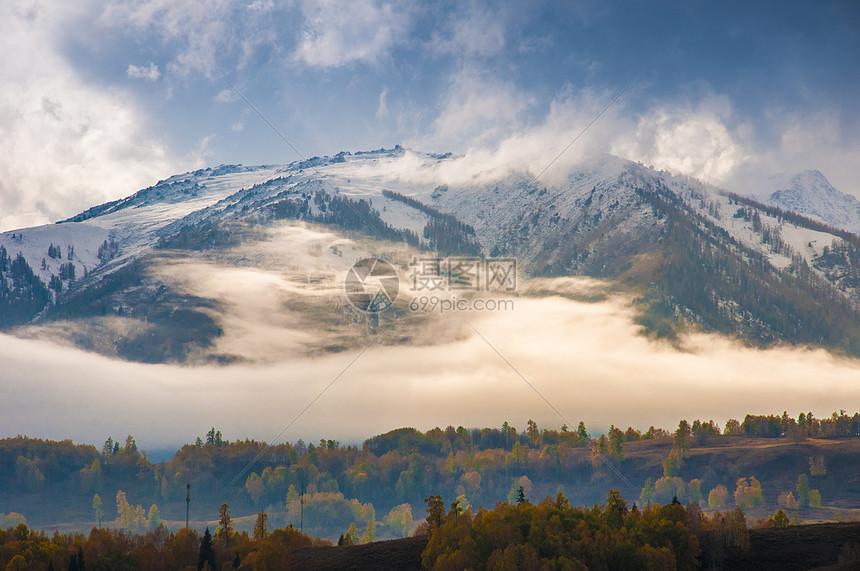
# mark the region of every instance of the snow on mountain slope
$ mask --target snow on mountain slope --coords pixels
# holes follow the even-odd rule
[[[245,185],[250,186],[273,175],[278,170],[274,167],[219,167],[170,177],[125,199],[93,208],[79,215],[61,223],[0,233],[0,246],[4,246],[11,258],[21,253],[38,276],[47,284],[52,275],[58,275],[60,264],[71,262],[75,267],[75,275],[78,280],[102,263],[98,256],[99,247],[106,241],[115,240],[120,250],[120,261],[144,254],[157,242],[158,231],[173,222],[216,203]],[[60,258],[48,256],[48,248],[52,245],[60,246]],[[68,255],[70,246],[74,250],[71,259]]]
[[[106,240],[116,240],[120,255],[113,268],[152,250],[160,238],[205,220],[229,220],[286,196],[309,196],[317,191],[370,201],[382,220],[396,228],[409,230],[420,236],[430,217],[426,213],[383,195],[383,189],[397,192],[447,213],[474,227],[486,254],[514,251],[528,262],[552,255],[547,244],[558,244],[562,236],[577,236],[588,252],[652,231],[665,222],[635,197],[637,188],[650,185],[663,188],[750,248],[764,253],[775,267],[786,268],[791,259],[763,243],[752,223],[734,216],[737,209],[719,190],[687,177],[672,176],[614,156],[602,155],[588,160],[571,172],[563,184],[545,185],[526,174],[511,174],[492,183],[440,185],[418,181],[421,177],[401,176],[403,165],[428,170],[451,157],[415,152],[397,148],[300,161],[284,166],[223,166],[173,176],[125,199],[93,208],[62,223],[0,234],[0,242],[13,257],[20,251],[46,284],[64,260],[47,257],[48,246],[55,243],[65,250],[73,245],[78,278],[99,266],[98,247]],[[819,173],[809,171],[793,178],[791,190],[779,195],[784,201],[793,196],[833,218],[838,205],[855,200],[834,190]],[[835,236],[798,227],[764,215],[763,222],[780,230],[783,239],[810,263]],[[557,260],[563,265],[554,272],[568,273],[577,269],[577,260]],[[309,200],[310,211],[319,213],[318,206]]]
[[[438,185],[399,175],[405,163],[429,170],[449,157],[396,149],[353,154],[341,153],[331,158],[315,158],[282,166],[224,166],[173,176],[122,200],[93,208],[63,223],[2,233],[0,240],[12,257],[21,252],[45,283],[57,273],[61,260],[47,257],[48,245],[61,245],[65,257],[69,246],[73,246],[78,277],[99,266],[98,247],[106,240],[117,241],[121,262],[144,254],[157,244],[158,239],[204,220],[228,220],[288,196],[309,196],[316,192],[370,201],[382,220],[396,228],[411,230],[420,236],[430,217],[424,212],[383,195],[383,189],[400,193],[447,213],[474,227],[486,254],[510,251],[533,261],[550,254],[547,246],[565,236],[578,236],[589,251],[647,232],[665,223],[636,197],[636,189],[648,185],[665,189],[750,248],[766,254],[776,268],[786,268],[791,259],[763,243],[760,231],[748,220],[734,216],[738,207],[717,189],[688,178],[655,171],[623,159],[603,154],[579,165],[563,184],[545,185],[528,175],[515,173],[491,183]],[[808,171],[792,178],[790,189],[774,193],[783,208],[814,210],[818,218],[833,222],[836,214],[857,201],[833,189],[820,173]],[[836,237],[829,234],[799,227],[763,214],[762,222],[779,230],[782,239],[809,263]],[[319,213],[319,207],[309,200],[310,212]],[[575,270],[568,261],[563,270]]]
[[[855,233],[860,233],[860,202],[854,197],[841,192],[832,186],[823,174],[815,170],[807,170],[794,175],[779,175],[770,179],[771,193],[759,197],[765,203],[814,218],[832,226]]]
[[[791,258],[763,241],[762,229],[756,230],[754,222],[737,215],[742,208],[739,204],[734,204],[728,196],[714,189],[707,193],[707,205],[692,200],[691,205],[725,231],[749,249],[762,253],[775,268],[784,269],[791,263]],[[760,211],[759,216],[762,226],[774,229],[793,251],[803,257],[807,264],[812,265],[815,257],[821,255],[823,248],[839,238],[833,234],[806,228]],[[713,205],[710,209],[708,203]]]
[[[4,246],[9,256],[14,258],[20,253],[28,262],[34,271],[47,285],[52,275],[59,275],[61,264],[73,263],[75,270],[75,276],[81,277],[101,263],[98,257],[99,248],[109,237],[110,231],[98,225],[89,223],[81,223],[69,225],[47,225],[8,232],[0,233],[0,246]],[[59,257],[51,257],[48,253],[50,246],[59,246]]]
[[[278,167],[244,167],[240,165],[201,170],[171,177],[122,201],[103,212],[94,213],[93,217],[88,217],[86,212],[64,223],[74,223],[83,218],[88,222],[109,230],[115,238],[130,246],[149,246],[157,236],[157,231],[170,223],[215,204],[233,194],[236,190],[268,179],[278,171]]]
[[[831,281],[853,308],[859,297],[850,260],[852,250],[842,248],[844,237],[797,219],[785,219],[762,207],[752,206],[700,181],[663,172],[607,154],[584,159],[564,177],[543,182],[526,173],[449,177],[462,158],[396,149],[312,158],[282,166],[224,166],[173,176],[122,200],[97,206],[62,223],[0,234],[0,242],[13,258],[20,251],[43,282],[55,281],[73,246],[77,280],[64,280],[53,317],[50,302],[39,318],[43,324],[64,316],[127,321],[87,326],[65,322],[64,328],[81,328],[69,337],[78,345],[95,331],[122,356],[158,361],[162,345],[171,347],[170,359],[181,359],[190,352],[174,348],[191,345],[215,359],[241,358],[248,353],[241,340],[259,323],[296,341],[306,333],[316,348],[297,342],[282,348],[292,351],[351,346],[351,330],[367,326],[366,319],[351,313],[338,291],[347,268],[361,255],[383,255],[405,268],[411,257],[423,251],[515,258],[524,278],[581,275],[615,280],[644,297],[649,327],[674,319],[728,332],[734,327],[765,343],[787,338],[814,343],[830,334],[815,331],[800,336],[814,324],[816,296],[835,299],[818,286]],[[787,283],[797,290],[784,311],[778,300],[788,292]],[[747,287],[766,288],[770,297],[746,296]],[[406,319],[400,327],[415,327],[403,339],[419,336],[417,322]],[[443,243],[433,236],[440,228],[456,237]],[[49,246],[59,246],[63,259],[48,257]],[[166,331],[173,336],[160,345],[157,331]],[[248,283],[260,289],[253,297],[245,295]],[[278,304],[290,312],[290,318],[279,318]],[[202,323],[188,333],[188,323]]]

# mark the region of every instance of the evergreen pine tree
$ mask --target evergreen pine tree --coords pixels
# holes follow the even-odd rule
[[[524,492],[523,486],[519,486],[516,497],[516,503],[518,506],[524,503],[526,500]]]
[[[199,571],[208,562],[211,569],[215,569],[215,554],[214,545],[211,533],[208,526],[207,526],[203,537],[201,541],[197,567]]]

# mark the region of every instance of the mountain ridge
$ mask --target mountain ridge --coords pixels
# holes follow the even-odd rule
[[[366,255],[384,256],[404,267],[416,256],[435,254],[516,258],[523,279],[582,275],[612,280],[615,288],[633,296],[645,333],[671,339],[688,328],[727,334],[761,347],[783,342],[823,346],[841,353],[860,356],[860,297],[860,245],[843,232],[721,190],[691,178],[657,171],[612,155],[595,155],[570,170],[562,182],[542,183],[526,173],[512,172],[491,181],[444,182],[437,169],[459,157],[415,152],[398,147],[354,154],[345,152],[284,165],[225,165],[172,176],[125,199],[96,206],[57,224],[0,234],[0,244],[10,261],[20,251],[35,276],[54,291],[37,312],[1,324],[27,335],[59,319],[73,327],[120,317],[135,333],[121,342],[116,355],[145,362],[183,361],[202,353],[222,363],[237,357],[214,352],[228,311],[222,300],[205,296],[164,273],[165,264],[197,260],[211,267],[244,267],[295,282],[311,272],[326,294],[308,301],[293,295],[289,303],[309,315],[325,315],[330,327],[372,327],[375,322],[355,313],[338,293],[338,281],[353,260]],[[19,308],[24,287],[0,266],[0,302]],[[409,317],[402,307],[392,313],[393,322],[421,328],[427,318]],[[274,243],[288,235],[301,242],[284,242],[283,250],[271,251]],[[409,161],[411,178],[390,174],[403,171],[403,161]],[[342,338],[323,346],[344,347]],[[31,294],[44,296],[34,281]]]

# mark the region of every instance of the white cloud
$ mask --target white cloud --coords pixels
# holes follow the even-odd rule
[[[715,184],[723,183],[728,176],[748,159],[748,152],[738,138],[737,134],[727,127],[732,111],[727,99],[719,97],[709,97],[694,106],[681,104],[655,107],[639,118],[633,131],[618,138],[612,145],[611,152],[656,168],[688,175]]]
[[[433,123],[431,134],[415,143],[415,147],[458,151],[491,145],[507,137],[523,127],[523,115],[534,103],[534,98],[511,83],[500,80],[472,67],[468,67],[459,70],[452,78],[450,87],[439,114]]]
[[[818,110],[804,114],[771,108],[759,118],[750,118],[738,123],[732,103],[724,96],[710,95],[699,101],[656,106],[639,117],[633,129],[618,136],[609,147],[611,152],[656,168],[684,174],[742,193],[760,193],[770,175],[778,173],[795,173],[809,169],[821,170],[838,189],[860,198],[860,178],[856,166],[860,161],[860,143],[855,134],[847,133],[834,111]]]
[[[423,150],[452,151],[463,156],[426,166],[418,156],[409,153],[391,165],[389,176],[415,182],[461,184],[497,180],[515,172],[528,172],[548,183],[560,182],[574,165],[596,153],[608,151],[613,140],[630,129],[631,122],[624,114],[622,101],[611,107],[590,128],[586,129],[615,94],[587,89],[576,91],[569,87],[562,91],[552,103],[546,116],[537,124],[528,124],[524,117],[534,105],[532,97],[515,86],[478,74],[460,73],[454,82],[451,94],[433,125],[434,131],[431,136],[406,142],[408,147]]]
[[[129,29],[138,34],[145,33],[152,39],[158,38],[176,55],[166,66],[167,76],[174,79],[185,80],[198,73],[211,78],[227,71],[226,65],[241,68],[248,63],[259,46],[275,43],[271,14],[273,3],[259,1],[249,4],[236,0],[205,0],[201,2],[177,2],[173,0],[146,0],[138,3],[125,0],[112,0],[103,10],[99,24],[110,28]]]
[[[388,56],[391,48],[405,39],[411,25],[411,4],[404,2],[387,2],[376,0],[352,0],[346,3],[333,0],[299,0],[304,16],[303,29],[294,54],[295,60],[309,66],[325,68],[338,67],[354,62],[374,64]]]
[[[602,115],[566,152],[562,152],[615,95],[611,92],[565,88],[551,104],[546,116],[537,123],[526,119],[537,103],[525,89],[466,66],[452,77],[451,86],[428,135],[405,141],[412,149],[460,152],[464,156],[425,168],[416,156],[408,156],[392,167],[391,175],[410,180],[442,180],[449,183],[498,179],[518,170],[537,175],[553,161],[557,160],[540,178],[554,182],[588,153],[607,152],[663,170],[688,175],[731,190],[754,193],[771,174],[812,169],[821,170],[839,190],[860,197],[860,176],[855,166],[860,163],[860,143],[855,134],[847,133],[835,113],[822,110],[803,115],[772,109],[764,117],[739,119],[731,101],[725,96],[709,92],[700,98],[655,104],[638,115],[632,115],[625,101],[637,97],[629,91]]]
[[[388,111],[387,100],[388,90],[389,89],[385,88],[380,92],[376,116],[379,120],[387,118],[389,112]]]
[[[69,65],[56,46],[62,27],[87,7],[80,5],[24,10],[25,2],[5,2],[0,7],[0,53],[18,54],[5,60],[4,74],[0,78],[0,230],[47,223],[76,213],[94,204],[126,195],[177,170],[178,162],[170,158],[161,142],[146,136],[141,115],[122,92],[88,84]]]
[[[255,11],[261,11],[265,12],[270,10],[275,6],[271,0],[262,1],[264,0],[256,0],[251,4],[249,5],[249,9]]]
[[[151,62],[146,66],[136,66],[132,64],[129,65],[126,72],[128,77],[144,79],[148,81],[157,81],[161,75],[157,65]]]
[[[207,159],[212,153],[211,144],[217,138],[217,134],[209,134],[199,139],[194,149],[188,153],[187,161],[196,166],[201,166],[207,164]]]
[[[233,89],[223,89],[215,96],[215,100],[221,103],[232,103],[238,101],[239,97]]]
[[[766,115],[765,120],[777,134],[777,139],[761,147],[742,168],[738,169],[727,182],[728,186],[739,191],[756,191],[772,173],[795,173],[809,169],[820,170],[838,190],[860,198],[860,171],[857,167],[860,162],[860,142],[855,133],[848,133],[835,113],[825,110],[818,110],[805,114],[790,114],[772,109]]]
[[[482,5],[473,0],[467,4],[463,5],[449,16],[446,29],[441,33],[434,35],[429,48],[432,53],[455,55],[466,57],[479,56],[492,56],[501,52],[505,46],[505,16],[506,6],[500,3],[495,3],[491,5]]]
[[[291,28],[282,17],[287,6],[258,0],[249,4],[240,0],[206,0],[202,3],[167,0],[146,0],[142,2],[114,0],[102,12],[100,24],[113,28],[125,28],[157,38],[175,54],[165,69],[168,79],[185,81],[198,74],[210,78],[248,66],[263,47],[269,50],[268,56],[278,59],[283,52],[292,51],[293,59],[305,65],[324,68],[341,66],[353,62],[374,63],[388,56],[389,50],[406,38],[411,22],[412,5],[406,2],[390,2],[374,0],[355,0],[351,2],[303,0],[297,2],[303,18],[294,49],[283,47],[282,36],[291,35]]]

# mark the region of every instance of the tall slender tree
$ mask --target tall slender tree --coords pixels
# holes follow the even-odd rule
[[[219,509],[219,527],[216,533],[225,547],[229,546],[230,536],[233,530],[232,523],[232,519],[229,506],[227,503],[223,503]]]
[[[98,493],[94,494],[92,507],[94,511],[95,518],[97,522],[100,529],[103,515],[102,501]]]
[[[265,512],[260,512],[257,517],[254,528],[253,537],[260,540],[266,538],[268,532],[267,513]]]
[[[211,532],[208,526],[207,526],[201,541],[197,566],[198,571],[204,568],[204,567],[208,562],[210,569],[216,569],[215,560],[215,550]]]

